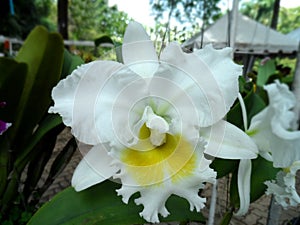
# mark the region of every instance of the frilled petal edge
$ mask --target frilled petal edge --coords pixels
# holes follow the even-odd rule
[[[78,140],[87,144],[95,145],[101,142],[99,136],[98,127],[96,125],[97,117],[98,117],[96,104],[98,96],[106,95],[107,99],[113,98],[115,96],[110,96],[102,92],[102,90],[107,83],[108,80],[124,66],[120,63],[109,61],[97,61],[83,65],[75,70],[65,79],[59,82],[52,92],[52,97],[54,101],[54,106],[49,109],[49,113],[59,113],[62,117],[64,123],[72,128],[72,133]],[[119,86],[123,85],[116,82],[115,89],[119,90]],[[121,79],[121,76],[117,77]]]

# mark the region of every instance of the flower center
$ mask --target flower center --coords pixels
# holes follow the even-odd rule
[[[171,178],[171,182],[176,182],[185,177],[191,176],[197,165],[197,155],[195,154],[194,147],[189,141],[179,134],[170,134],[168,122],[162,117],[155,114],[150,106],[147,106],[144,111],[142,118],[138,123],[138,127],[139,131],[138,136],[138,142],[129,148],[123,149],[121,156],[121,160],[124,164],[124,168],[126,171],[138,185],[147,186],[147,185],[160,184],[166,179]]]
[[[147,106],[145,109],[144,115],[146,116],[146,121],[145,123],[147,128],[149,128],[150,132],[150,141],[153,146],[156,146],[154,147],[160,146],[166,142],[166,134],[169,130],[169,125],[165,120],[165,119],[155,114],[151,108],[152,107]]]

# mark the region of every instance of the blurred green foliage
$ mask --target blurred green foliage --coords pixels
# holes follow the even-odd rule
[[[56,85],[59,80],[69,74],[77,65],[82,64],[83,61],[77,57],[73,56],[64,49],[62,37],[57,33],[49,33],[44,27],[38,26],[32,30],[15,58],[0,58],[0,100],[7,103],[6,107],[0,110],[0,117],[13,124],[0,138],[0,209],[1,213],[0,224],[16,224],[21,225],[26,223],[36,208],[41,196],[65,166],[75,150],[76,146],[75,140],[71,139],[54,160],[47,178],[42,185],[38,185],[45,168],[52,155],[57,137],[64,128],[61,119],[58,115],[48,114],[48,109],[52,103],[51,96],[51,90]]]

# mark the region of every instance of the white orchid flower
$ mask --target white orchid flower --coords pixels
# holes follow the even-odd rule
[[[281,205],[284,209],[286,209],[290,206],[297,206],[297,204],[300,204],[300,198],[295,187],[296,183],[296,173],[300,168],[300,161],[295,161],[291,166],[291,167],[286,169],[282,171],[279,171],[277,175],[276,181],[272,180],[273,181],[267,181],[264,183],[268,186],[266,193],[268,195],[273,194],[277,203]]]
[[[204,182],[215,182],[216,173],[209,166],[211,160],[206,159],[204,155],[232,159],[244,159],[255,158],[258,151],[255,144],[243,131],[223,120],[238,94],[238,77],[242,72],[241,66],[235,64],[231,59],[231,49],[215,50],[210,45],[192,54],[184,53],[178,44],[172,43],[167,46],[158,58],[153,45],[142,26],[134,21],[128,25],[124,38],[122,49],[123,64],[111,61],[97,61],[81,66],[54,88],[52,94],[55,104],[48,112],[61,114],[64,123],[72,128],[73,135],[81,142],[92,147],[75,170],[72,180],[72,185],[76,191],[80,191],[112,177],[121,182],[122,186],[117,192],[126,204],[133,193],[140,192],[140,197],[134,200],[136,204],[142,204],[144,208],[140,215],[149,222],[159,222],[158,213],[165,217],[169,214],[164,204],[170,195],[174,194],[187,199],[190,204],[190,209],[199,211],[204,207],[205,199],[198,196],[199,189],[204,187]]]
[[[247,133],[248,133],[258,146],[261,155],[268,160],[273,162],[274,167],[279,168],[286,168],[292,165],[294,161],[300,160],[300,153],[299,149],[300,143],[300,131],[293,131],[292,128],[293,121],[297,119],[294,112],[292,110],[296,104],[296,99],[293,93],[289,89],[287,85],[280,83],[278,80],[274,83],[264,86],[264,87],[268,94],[269,100],[269,105],[264,109],[252,118],[250,126]]]

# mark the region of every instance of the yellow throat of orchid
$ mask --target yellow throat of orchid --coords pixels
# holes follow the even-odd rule
[[[172,182],[175,182],[181,178],[192,175],[196,167],[196,162],[197,158],[195,152],[194,146],[182,137],[182,135],[172,135],[168,133],[169,129],[169,124],[161,117],[155,114],[150,107],[145,109],[147,115],[147,119],[140,129],[139,132],[139,138],[138,143],[133,146],[122,151],[121,161],[126,165],[126,170],[132,177],[137,184],[144,186],[156,184],[160,184],[164,181],[170,178]]]

